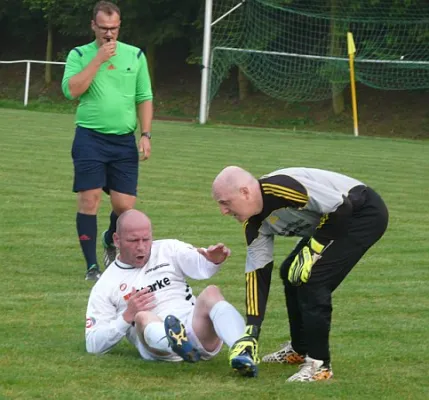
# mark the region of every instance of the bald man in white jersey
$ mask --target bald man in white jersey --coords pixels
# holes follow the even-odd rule
[[[195,248],[191,245],[177,240],[169,239],[153,241],[151,223],[146,215],[136,210],[129,210],[119,217],[114,238],[115,245],[119,250],[119,254],[92,289],[88,304],[86,318],[86,348],[89,353],[104,353],[108,351],[125,337],[137,348],[142,358],[148,360],[181,361],[195,362],[201,359],[207,360],[219,353],[224,342],[230,347],[241,338],[245,327],[243,318],[233,306],[225,300],[218,288],[213,285],[206,287],[198,297],[194,296],[190,287],[186,282],[186,276],[195,279],[208,279],[216,273],[230,254],[230,250],[222,243],[204,248]],[[253,362],[251,356],[242,350],[230,363],[236,369]],[[255,376],[258,368],[254,365],[251,376]]]
[[[249,348],[257,348],[257,342],[261,326],[264,319],[270,286],[273,263],[274,240],[275,236],[298,237],[302,238],[280,267],[280,274],[283,281],[289,320],[290,340],[278,351],[263,357],[262,361],[292,364],[300,364],[300,370],[290,377],[288,381],[310,382],[330,379],[333,375],[330,359],[329,336],[332,314],[332,294],[368,249],[382,237],[388,225],[388,211],[381,197],[372,189],[358,180],[335,172],[311,168],[286,168],[272,172],[257,179],[247,171],[237,166],[230,166],[223,169],[213,181],[212,194],[223,214],[232,216],[244,225],[247,244],[246,273],[246,297],[247,331],[254,339],[247,341]],[[239,343],[239,349],[247,348],[242,339]],[[257,350],[252,353],[257,364]],[[230,354],[235,355],[235,345]]]

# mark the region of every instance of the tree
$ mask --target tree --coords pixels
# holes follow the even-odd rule
[[[129,0],[121,4],[122,21],[121,33],[122,37],[126,38],[132,43],[145,49],[153,85],[155,82],[156,58],[156,51],[159,46],[174,39],[183,38],[188,41],[187,33],[192,26],[192,23],[196,17],[200,4],[200,0],[183,0],[179,2],[175,0],[149,0],[145,1],[137,0]]]
[[[39,38],[39,32],[42,26],[38,18],[34,18],[27,8],[22,3],[22,1],[8,0],[0,0],[0,35],[4,43],[19,43],[16,45],[1,46],[0,53],[6,54],[9,57],[19,54],[22,48],[26,48],[27,51],[35,47],[36,42]],[[25,41],[21,40],[24,36]]]
[[[46,37],[46,54],[45,61],[52,61],[54,29],[60,25],[62,16],[66,14],[65,6],[66,7],[70,5],[67,0],[23,0],[25,5],[32,13],[41,15],[45,22],[47,36]],[[52,71],[51,64],[47,63],[45,67],[45,84],[48,85],[52,82]]]
[[[355,35],[359,49],[358,55],[362,58],[370,58],[380,60],[398,60],[406,49],[417,48],[429,38],[429,30],[426,25],[409,23],[413,21],[417,22],[419,18],[426,17],[423,11],[427,9],[427,4],[425,0],[361,0],[357,1],[347,0],[327,0],[330,8],[331,17],[330,22],[330,38],[329,55],[336,57],[344,56],[340,42],[345,43],[347,31],[351,30]],[[344,109],[344,98],[343,91],[338,89],[338,85],[332,81],[332,102],[334,114],[340,114]]]
[[[129,0],[125,1],[111,0],[120,6],[122,15],[121,39],[142,48],[146,53],[151,73],[154,78],[155,70],[155,57],[157,47],[171,40],[183,37],[187,42],[190,36],[188,32],[194,19],[200,3],[199,0],[185,0],[178,2],[174,0]],[[13,14],[14,23],[10,27],[17,30],[16,36],[20,37],[25,36],[31,41],[34,35],[44,31],[44,35],[46,39],[45,54],[46,61],[52,61],[54,57],[53,53],[54,41],[60,35],[67,36],[72,38],[91,37],[90,24],[92,10],[96,0],[0,0],[0,19]],[[15,23],[22,19],[21,15],[30,16],[32,25],[36,21],[41,24],[36,32],[26,28],[26,23]],[[45,81],[48,85],[52,79],[50,63],[45,66]],[[13,36],[8,29],[0,27],[9,37]]]
[[[331,15],[330,24],[330,41],[329,46],[328,55],[334,57],[339,57],[343,56],[342,51],[341,41],[345,40],[344,26],[338,18],[338,0],[330,0]],[[335,82],[331,82],[332,100],[332,105],[333,111],[335,115],[341,114],[344,110],[344,95],[343,90],[339,89],[343,85],[337,85]]]

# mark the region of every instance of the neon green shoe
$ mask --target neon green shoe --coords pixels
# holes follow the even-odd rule
[[[248,326],[244,335],[240,339],[236,341],[230,349],[229,358],[230,366],[241,375],[247,377],[256,377],[258,373],[258,369],[257,365],[260,361],[258,354],[258,343],[256,337],[252,333],[256,332],[256,327],[252,326]]]

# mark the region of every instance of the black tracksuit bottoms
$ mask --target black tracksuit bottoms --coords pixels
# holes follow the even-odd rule
[[[301,354],[306,354],[315,359],[330,362],[329,336],[332,313],[332,293],[371,246],[375,244],[382,236],[387,228],[388,220],[388,212],[386,206],[381,198],[375,191],[367,186],[363,191],[361,186],[358,195],[351,199],[354,206],[352,216],[349,221],[348,232],[347,236],[336,240],[329,246],[313,267],[311,276],[308,282],[299,286],[292,286],[287,278],[289,268],[296,255],[307,242],[308,238],[302,239],[282,264],[280,272],[283,281],[289,320],[291,340],[293,349]]]

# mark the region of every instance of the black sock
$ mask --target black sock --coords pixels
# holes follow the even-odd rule
[[[84,214],[78,212],[76,216],[76,223],[77,231],[80,243],[85,260],[87,264],[87,268],[90,268],[92,265],[97,264],[96,246],[97,236],[97,216]]]
[[[113,235],[115,231],[116,233],[116,227],[118,216],[113,210],[110,215],[110,224],[108,229],[105,234],[104,239],[106,244],[109,245],[113,243]]]

